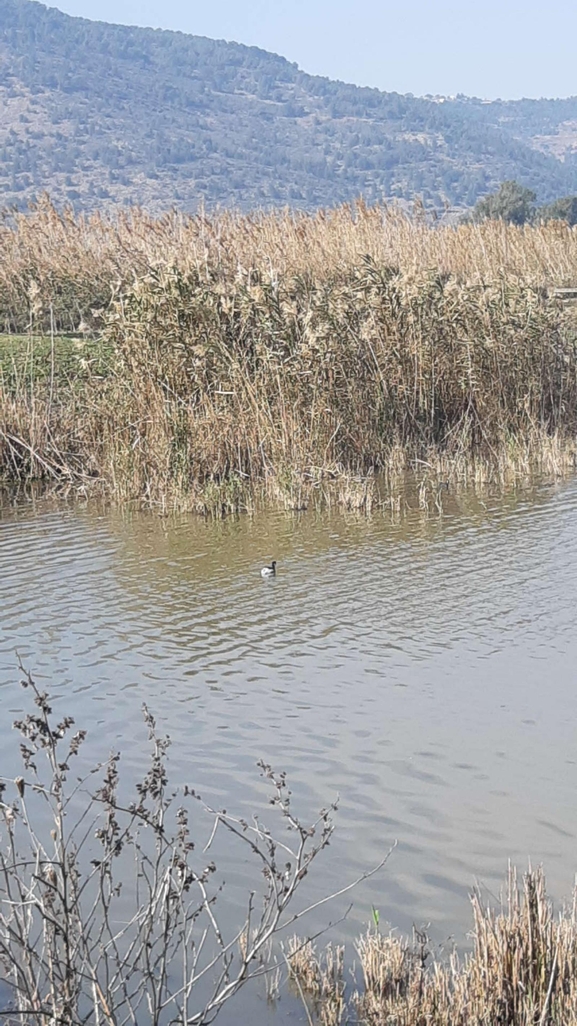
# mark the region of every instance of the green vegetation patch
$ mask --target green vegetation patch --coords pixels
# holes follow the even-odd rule
[[[72,386],[80,382],[108,376],[112,366],[112,347],[98,338],[60,336],[0,334],[0,382],[4,390],[11,395],[45,386],[50,387]]]

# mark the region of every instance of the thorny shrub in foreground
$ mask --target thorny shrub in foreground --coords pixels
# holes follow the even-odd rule
[[[209,1023],[245,982],[275,966],[270,944],[279,931],[302,917],[313,905],[294,913],[290,904],[316,856],[328,845],[333,829],[331,805],[311,826],[304,826],[293,812],[284,774],[277,775],[263,762],[259,767],[273,788],[272,804],[291,833],[290,844],[273,836],[255,816],[251,824],[210,808],[187,786],[181,796],[189,805],[193,799],[213,818],[207,845],[197,854],[189,830],[189,810],[167,786],[166,755],[169,740],[158,736],[153,716],[143,709],[152,748],[150,768],[136,788],[137,798],[124,806],[119,797],[118,754],[109,757],[100,786],[92,792],[87,784],[100,767],[72,785],[69,769],[86,736],[85,730],[72,734],[73,721],[69,716],[55,724],[47,693],[41,692],[28,672],[21,684],[32,691],[36,710],[14,725],[20,732],[24,775],[12,781],[0,777],[0,957],[13,995],[4,1021],[36,1026],[64,1026],[181,1023],[190,1026]],[[217,832],[224,829],[262,869],[262,893],[249,893],[245,920],[238,931],[227,937],[217,918],[215,864],[206,857]]]

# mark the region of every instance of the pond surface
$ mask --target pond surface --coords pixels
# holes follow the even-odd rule
[[[418,509],[394,523],[389,515],[267,514],[216,523],[186,516],[168,519],[45,502],[3,502],[0,524],[0,723],[1,773],[17,772],[12,719],[24,709],[15,652],[43,685],[53,685],[62,707],[89,730],[88,755],[95,760],[118,748],[130,774],[140,767],[145,732],[139,710],[145,701],[172,738],[171,777],[195,784],[208,800],[243,813],[263,807],[266,795],[255,764],[261,757],[288,773],[296,806],[306,817],[340,793],[336,838],[318,864],[311,895],[337,888],[377,863],[395,839],[399,842],[385,869],[353,892],[354,907],[329,937],[353,939],[376,906],[382,919],[403,931],[430,923],[433,939],[465,942],[470,923],[468,894],[475,880],[497,895],[510,859],[524,869],[528,859],[545,864],[550,893],[556,898],[569,897],[577,865],[577,482],[516,490],[504,496],[443,495],[443,514],[426,516]],[[243,899],[245,866],[228,865],[230,916]],[[350,896],[314,914],[311,930],[343,913]],[[272,558],[278,559],[278,577],[262,581],[259,568]],[[270,1017],[261,1001],[259,1020]]]

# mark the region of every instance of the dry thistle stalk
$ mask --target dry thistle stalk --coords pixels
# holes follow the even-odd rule
[[[55,721],[49,697],[24,670],[22,684],[31,694],[35,710],[14,725],[20,731],[23,774],[12,781],[0,777],[0,960],[13,997],[4,1021],[32,1026],[136,1023],[157,1026],[169,1021],[196,1026],[209,1023],[248,980],[271,974],[267,990],[272,1000],[278,990],[280,965],[273,948],[278,934],[329,898],[294,913],[294,896],[332,835],[334,805],[322,810],[314,824],[303,824],[296,815],[285,777],[262,762],[259,769],[273,791],[270,803],[279,824],[274,833],[256,818],[250,823],[209,806],[188,786],[180,792],[170,790],[166,766],[168,739],[159,736],[153,716],[143,708],[151,746],[149,768],[138,784],[132,801],[123,800],[117,753],[80,780],[70,783],[71,767],[85,740],[85,731],[74,731],[71,716]],[[210,850],[220,832],[259,868],[262,887],[247,895],[246,917],[239,929],[225,931],[218,918],[219,883]],[[191,806],[200,809],[212,822],[204,849],[197,848],[190,829]],[[102,782],[95,788],[91,783],[98,772]]]

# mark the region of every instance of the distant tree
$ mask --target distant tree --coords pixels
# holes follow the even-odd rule
[[[536,195],[532,190],[524,187],[515,181],[504,181],[496,192],[482,198],[475,206],[473,213],[474,220],[479,221],[490,219],[502,220],[512,224],[521,225],[534,220],[536,209],[535,205]]]
[[[577,196],[574,195],[560,198],[551,203],[544,206],[538,210],[538,217],[542,220],[561,220],[565,221],[571,226],[577,225]]]

